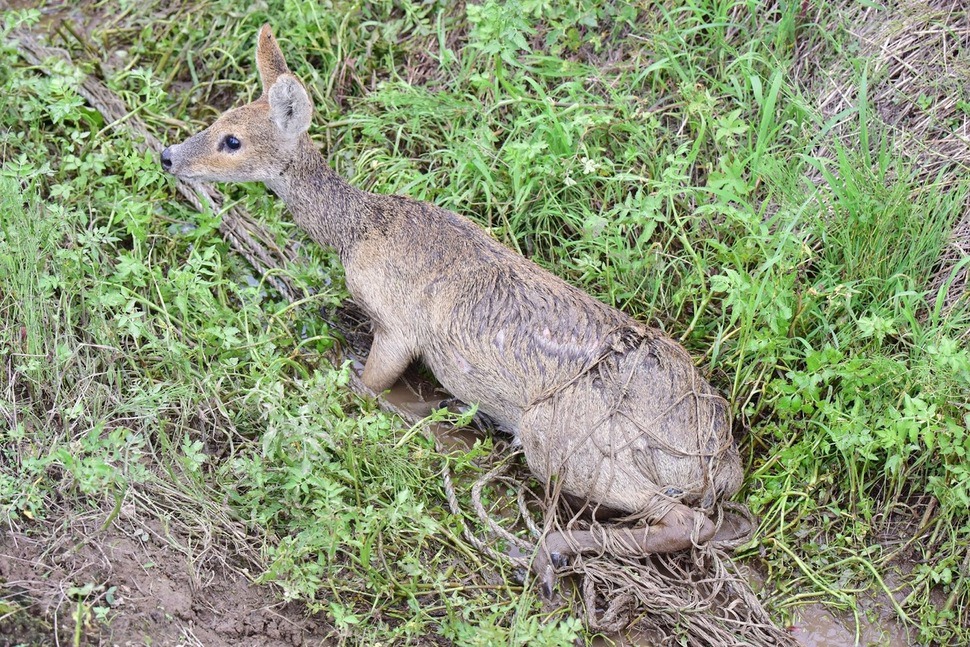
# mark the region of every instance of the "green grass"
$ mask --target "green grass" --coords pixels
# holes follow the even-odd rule
[[[951,227],[967,204],[967,181],[924,182],[894,150],[865,103],[865,76],[858,75],[860,105],[843,117],[844,137],[836,140],[791,75],[797,43],[818,43],[820,60],[849,54],[840,38],[798,14],[800,3],[755,13],[746,3],[709,0],[636,7],[590,0],[559,3],[524,0],[451,8],[449,3],[307,4],[277,1],[243,16],[216,0],[167,16],[158,6],[126,5],[121,19],[89,34],[96,55],[112,61],[106,81],[168,142],[177,141],[259,91],[251,58],[259,24],[271,20],[290,63],[310,88],[318,113],[312,132],[337,170],[369,191],[406,193],[470,215],[504,242],[595,295],[680,338],[735,406],[748,475],[741,497],[762,520],[758,539],[740,555],[767,562],[771,606],[782,617],[807,598],[854,610],[862,593],[900,587],[898,614],[925,642],[956,643],[970,639],[968,401],[970,370],[966,301],[946,310],[926,288]],[[207,220],[176,201],[170,180],[76,97],[76,74],[61,66],[48,78],[21,63],[8,43],[0,73],[0,363],[0,411],[11,424],[0,432],[0,515],[15,525],[42,528],[63,509],[110,511],[131,492],[176,488],[204,508],[225,506],[261,550],[262,581],[326,614],[342,636],[361,643],[414,640],[433,632],[462,644],[569,644],[579,625],[564,616],[545,617],[532,591],[484,583],[493,565],[477,562],[445,506],[436,477],[441,459],[420,437],[401,445],[402,424],[347,395],[345,371],[325,360],[333,340],[318,310],[344,296],[340,270],[329,252],[304,245],[305,264],[285,270],[317,296],[294,308],[251,277]],[[296,234],[277,203],[258,186],[225,188],[283,238]]]

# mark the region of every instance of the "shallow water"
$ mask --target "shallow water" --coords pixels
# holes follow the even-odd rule
[[[795,613],[795,618],[790,630],[794,638],[804,647],[853,646],[907,647],[915,643],[908,631],[891,617],[884,613],[875,621],[869,620],[864,613],[860,613],[857,641],[855,621],[851,613],[839,618],[820,604],[811,604],[799,608]],[[891,613],[891,609],[882,610]]]
[[[382,396],[397,410],[407,412],[420,419],[428,416],[434,411],[447,403],[448,398],[441,397],[442,393],[436,389],[428,390],[431,386],[428,382],[420,383],[413,377],[405,381],[398,380],[393,387]],[[481,435],[472,429],[467,427],[459,428],[443,423],[434,423],[429,426],[430,430],[438,440],[444,451],[467,451],[472,448]],[[421,391],[427,392],[428,396],[421,395]],[[418,384],[417,390],[414,382]]]

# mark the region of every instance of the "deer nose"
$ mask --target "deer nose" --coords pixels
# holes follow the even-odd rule
[[[167,147],[161,152],[160,157],[160,161],[162,166],[165,171],[170,171],[173,163],[171,156],[171,147]]]

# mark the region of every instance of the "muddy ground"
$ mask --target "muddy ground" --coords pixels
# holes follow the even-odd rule
[[[7,597],[0,602],[7,611],[0,619],[0,647],[51,645],[55,634],[60,644],[115,645],[178,645],[287,647],[308,644],[329,644],[332,631],[322,619],[309,618],[301,605],[280,603],[278,594],[271,587],[254,584],[241,571],[215,564],[203,568],[184,551],[193,543],[155,524],[123,529],[115,525],[103,532],[64,528],[59,536],[34,539],[22,533],[6,531],[0,541],[0,581],[5,582]],[[108,622],[97,621],[101,613],[107,614]]]

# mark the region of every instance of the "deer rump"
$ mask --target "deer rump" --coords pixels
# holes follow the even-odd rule
[[[601,354],[586,370],[540,397],[522,416],[519,432],[529,469],[553,491],[561,491],[591,505],[636,514],[651,522],[664,516],[676,502],[709,512],[718,498],[732,495],[740,486],[742,476],[738,452],[732,436],[727,403],[698,373],[684,349],[649,328],[629,328],[612,333]]]

